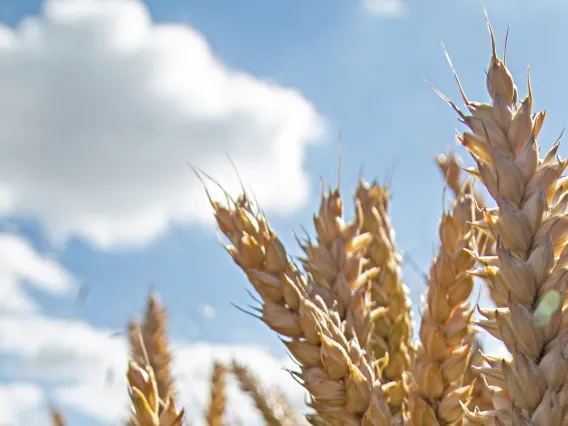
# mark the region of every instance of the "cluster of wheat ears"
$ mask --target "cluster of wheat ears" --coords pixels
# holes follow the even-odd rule
[[[558,143],[541,159],[537,140],[546,112],[533,113],[530,77],[526,97],[519,102],[517,88],[503,60],[498,57],[493,32],[487,19],[493,49],[486,79],[490,103],[469,101],[455,74],[467,111],[462,113],[456,105],[440,94],[456,112],[467,130],[457,136],[476,164],[466,172],[471,176],[465,178],[457,155],[439,155],[438,164],[455,197],[450,209],[444,211],[439,226],[439,249],[431,265],[418,332],[418,341],[414,341],[413,321],[407,288],[401,280],[401,256],[397,252],[389,215],[389,188],[360,180],[354,194],[356,210],[350,223],[344,219],[343,202],[338,187],[322,193],[319,210],[314,216],[315,238],[298,241],[305,255],[295,263],[265,217],[245,193],[224,203],[209,199],[226,249],[261,298],[260,319],[277,334],[298,365],[293,375],[308,393],[308,416],[296,413],[281,393],[262,388],[251,372],[234,361],[231,365],[215,364],[211,380],[210,402],[204,418],[208,426],[226,425],[224,384],[228,373],[235,376],[269,426],[308,424],[345,426],[428,425],[518,425],[555,426],[568,425],[568,303],[565,295],[568,276],[568,178],[561,177],[568,163],[557,158]],[[132,414],[127,424],[141,426],[179,426],[188,424],[176,402],[165,325],[165,311],[151,295],[144,321],[130,324],[131,359],[127,373]],[[478,333],[486,331],[502,342],[512,356],[500,359],[482,353]],[[469,302],[475,278],[485,285],[497,308],[485,309]],[[496,204],[489,208],[472,183],[477,179]],[[64,420],[54,411],[53,422],[62,426]],[[476,309],[480,319],[473,320]]]

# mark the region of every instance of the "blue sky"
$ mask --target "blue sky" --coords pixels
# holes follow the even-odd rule
[[[267,380],[280,383],[301,405],[303,396],[278,368],[285,356],[276,337],[261,324],[230,306],[250,303],[245,279],[219,244],[202,191],[187,165],[187,161],[204,168],[233,190],[237,188],[227,153],[234,159],[248,187],[257,194],[272,223],[292,252],[299,253],[287,227],[312,229],[311,214],[316,209],[319,177],[331,185],[337,181],[337,134],[342,131],[342,186],[347,205],[362,166],[366,179],[391,177],[393,193],[392,214],[399,248],[426,272],[435,246],[444,184],[434,162],[435,155],[451,148],[464,155],[454,141],[458,123],[452,110],[433,93],[425,78],[457,101],[459,96],[440,43],[447,47],[470,99],[486,101],[484,71],[489,61],[490,45],[479,0],[413,2],[392,0],[389,14],[370,10],[363,0],[261,1],[197,1],[157,0],[53,1],[1,0],[0,7],[0,120],[2,152],[0,167],[0,211],[2,218],[0,276],[3,298],[0,325],[0,393],[20,402],[1,405],[5,422],[40,424],[47,399],[58,401],[71,423],[84,426],[111,424],[125,414],[121,399],[113,398],[113,414],[99,416],[85,395],[102,404],[111,392],[101,384],[105,366],[119,367],[124,360],[124,341],[110,335],[141,310],[149,287],[157,290],[169,311],[171,333],[187,373],[200,372],[198,388],[205,386],[211,353],[225,359],[236,353],[262,370],[277,369]],[[568,91],[564,81],[568,58],[558,44],[568,36],[565,24],[568,10],[561,0],[539,1],[487,0],[489,12],[501,47],[509,23],[508,64],[524,97],[526,66],[530,62],[536,108],[549,110],[540,143],[548,149],[567,123],[563,107]],[[403,273],[416,307],[424,287],[421,277],[407,261]],[[89,291],[80,304],[75,296],[82,285]],[[113,395],[126,395],[121,381],[112,388]],[[66,356],[67,374],[52,354]],[[90,358],[79,341],[99,351]]]

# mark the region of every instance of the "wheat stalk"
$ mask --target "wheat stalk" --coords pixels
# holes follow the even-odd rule
[[[287,254],[286,250],[262,214],[254,211],[248,199],[244,193],[228,208],[210,199],[220,231],[230,241],[224,245],[235,262],[243,271],[262,299],[261,320],[279,334],[288,338],[283,342],[299,364],[301,371],[294,374],[311,395],[309,405],[318,413],[308,418],[313,422],[324,421],[331,425],[390,425],[391,415],[380,382],[376,379],[373,364],[366,359],[356,337],[350,340],[345,337],[344,324],[340,320],[337,311],[330,311],[321,297],[316,295],[312,300],[308,295],[307,283]]]
[[[165,309],[160,303],[155,293],[150,293],[147,299],[146,310],[142,324],[135,321],[128,321],[128,332],[131,360],[127,376],[130,381],[130,376],[139,378],[145,373],[148,377],[144,379],[147,383],[144,388],[137,388],[138,392],[130,385],[134,416],[127,422],[127,426],[146,426],[146,422],[153,416],[159,420],[163,414],[167,422],[176,413],[173,397],[173,381],[170,371],[171,356],[168,348],[167,329],[167,315]],[[148,403],[150,408],[144,406],[143,396]],[[156,396],[153,394],[155,385]]]
[[[210,396],[210,400],[206,415],[206,424],[209,426],[225,426],[226,424],[224,417],[226,406],[226,388],[227,368],[218,362],[214,362],[210,383],[211,383]]]
[[[408,288],[402,283],[401,272],[402,256],[396,252],[394,234],[388,213],[390,195],[387,187],[380,186],[375,182],[369,185],[361,179],[355,193],[356,202],[360,205],[363,219],[362,230],[372,236],[364,256],[369,260],[367,268],[378,268],[379,274],[371,280],[371,299],[377,308],[384,310],[384,315],[376,316],[371,338],[368,346],[370,351],[377,359],[386,358],[382,373],[389,404],[394,415],[402,413],[407,391],[402,380],[403,373],[408,371],[414,355],[412,314]]]
[[[483,376],[478,368],[488,366],[483,358],[478,335],[472,343],[472,350],[468,368],[464,376],[463,381],[463,385],[472,384],[473,386],[472,391],[468,406],[471,409],[477,408],[481,410],[489,410],[494,408],[491,393]],[[474,189],[472,179],[463,179],[461,174],[462,166],[462,160],[458,155],[452,152],[449,155],[441,154],[436,159],[439,168],[444,176],[447,185],[454,193],[457,197],[461,193],[471,195],[476,202],[475,217],[476,220],[482,219],[483,215],[482,208],[485,208],[485,201],[479,192]],[[476,229],[476,242],[478,250],[484,255],[494,254],[494,243],[488,235]],[[492,288],[489,288],[489,293],[494,303],[498,306],[502,306],[505,302]]]
[[[170,366],[172,358],[168,347],[167,330],[167,314],[164,308],[160,303],[155,293],[150,293],[148,297],[146,311],[141,329],[143,340],[147,353],[149,364],[155,372],[159,396],[163,399],[173,398],[175,394],[173,380],[170,370]]]
[[[250,371],[246,366],[235,361],[232,361],[231,370],[237,379],[241,390],[249,394],[267,426],[300,426],[304,424],[300,418],[294,411],[284,396],[275,392],[269,392],[262,387],[259,381]]]
[[[457,194],[461,192],[471,194],[475,201],[477,206],[475,220],[483,220],[483,210],[486,206],[483,198],[479,192],[474,189],[472,179],[462,179],[461,174],[461,169],[462,159],[453,153],[448,156],[441,154],[438,156],[437,161],[439,167],[445,177],[447,185]],[[483,256],[494,255],[495,251],[495,243],[489,234],[477,229],[477,249],[479,254]],[[505,306],[506,300],[496,290],[492,285],[487,286],[491,298],[497,307]]]
[[[343,214],[343,202],[338,187],[326,194],[322,192],[318,214],[313,217],[317,238],[317,244],[308,238],[306,242],[300,244],[306,255],[302,260],[302,264],[308,275],[313,295],[318,295],[323,299],[329,309],[333,308],[338,314],[341,322],[346,321],[346,337],[350,339],[356,336],[360,345],[366,347],[376,318],[384,314],[384,310],[380,309],[371,310],[369,301],[369,280],[377,275],[379,268],[369,268],[363,272],[364,254],[371,240],[371,233],[361,233],[362,213],[358,208],[353,222],[346,223]]]
[[[477,323],[503,342],[512,355],[512,359],[489,359],[491,367],[482,369],[484,375],[493,381],[492,391],[495,410],[482,412],[466,410],[468,417],[483,424],[545,425],[558,426],[568,421],[565,411],[568,394],[565,378],[568,367],[568,349],[565,345],[566,337],[566,323],[562,312],[568,274],[568,250],[565,249],[568,237],[568,216],[564,213],[568,200],[565,194],[567,179],[560,177],[568,165],[567,161],[553,161],[559,146],[557,142],[544,158],[540,159],[537,141],[545,116],[544,112],[532,114],[532,88],[528,77],[528,96],[519,104],[516,86],[503,61],[497,56],[493,31],[487,19],[492,45],[492,55],[487,77],[487,88],[493,103],[485,104],[469,101],[459,83],[461,93],[470,115],[465,115],[452,103],[460,118],[471,130],[460,135],[459,139],[477,163],[477,168],[471,171],[485,186],[497,205],[497,209],[484,209],[484,219],[476,222],[476,226],[488,234],[497,242],[496,257],[483,261],[484,269],[476,273],[507,301],[502,309],[481,311],[487,319]]]
[[[443,213],[439,229],[440,243],[439,252],[431,267],[428,277],[428,287],[425,299],[426,304],[422,317],[419,334],[420,342],[412,372],[409,400],[411,417],[415,420],[422,419],[422,425],[459,425],[463,416],[459,401],[468,402],[473,386],[463,384],[462,378],[468,367],[474,335],[474,331],[470,323],[472,312],[467,301],[473,288],[473,277],[467,273],[475,264],[475,258],[466,250],[474,247],[474,235],[471,224],[474,214],[474,202],[470,195],[464,194],[455,200],[450,211]]]

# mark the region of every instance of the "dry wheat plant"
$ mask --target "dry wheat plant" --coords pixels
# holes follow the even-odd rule
[[[458,155],[440,155],[437,162],[454,197],[451,207],[443,212],[439,225],[439,249],[431,264],[415,342],[409,294],[401,276],[401,262],[389,216],[389,188],[360,180],[354,191],[355,211],[347,221],[339,188],[322,191],[319,209],[314,216],[315,236],[298,241],[304,255],[293,260],[258,206],[245,193],[224,203],[210,199],[223,244],[262,301],[256,315],[277,334],[298,365],[291,373],[308,394],[306,414],[297,413],[278,390],[262,388],[261,381],[242,365],[215,363],[211,378],[210,403],[203,415],[208,426],[227,425],[225,384],[229,374],[237,379],[243,392],[248,393],[263,420],[270,426],[325,425],[340,426],[433,425],[448,426],[471,425],[568,426],[568,303],[565,295],[568,276],[568,178],[561,177],[568,163],[556,158],[558,143],[541,159],[537,141],[546,113],[532,111],[533,95],[528,77],[526,97],[522,100],[504,61],[498,58],[491,24],[487,21],[493,49],[486,77],[490,103],[470,102],[453,70],[466,108],[465,113],[441,94],[468,129],[457,137],[476,165],[466,171],[471,178],[464,178]],[[179,426],[188,424],[179,406],[171,373],[164,309],[151,294],[143,321],[129,323],[131,358],[127,374],[132,413],[126,424],[139,426]],[[487,332],[502,342],[512,356],[505,360],[483,354],[479,341],[480,332]],[[475,279],[485,284],[497,308],[481,308],[469,302]],[[492,200],[485,200],[475,188],[475,179]],[[61,426],[65,422],[54,409],[53,423]]]

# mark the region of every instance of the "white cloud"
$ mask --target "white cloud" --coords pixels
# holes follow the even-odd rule
[[[48,406],[51,401],[63,411],[71,409],[110,425],[120,423],[128,414],[128,396],[126,390],[125,371],[128,359],[128,349],[124,336],[113,331],[95,327],[81,320],[52,318],[39,311],[23,287],[24,280],[48,293],[59,295],[69,288],[73,280],[70,274],[54,261],[39,254],[21,237],[11,234],[0,234],[0,285],[7,285],[10,290],[0,297],[0,342],[0,374],[7,374],[12,381],[0,384],[0,424],[31,424],[39,426],[48,426]],[[203,408],[208,402],[209,378],[214,358],[227,363],[234,358],[246,364],[268,385],[278,385],[293,401],[299,409],[303,408],[304,391],[282,367],[293,368],[291,359],[279,359],[269,355],[266,349],[261,347],[200,343],[172,342],[172,350],[174,355],[173,370],[180,393],[179,403],[184,406],[193,425],[203,425]],[[248,397],[241,392],[233,379],[228,386],[229,412],[232,417],[238,416],[245,424],[258,425],[262,424]],[[21,305],[15,304],[9,300],[19,300]]]
[[[46,415],[39,413],[39,408],[42,407],[44,412],[47,410],[44,400],[44,396],[40,388],[34,384],[23,382],[14,382],[6,384],[0,385],[0,424],[7,425],[30,424],[41,426],[47,426],[50,422]]]
[[[64,321],[35,314],[22,316],[0,316],[0,353],[11,358],[21,372],[22,379],[32,382],[39,379],[53,383],[53,389],[50,396],[59,408],[76,410],[110,425],[124,420],[128,413],[128,399],[124,374],[127,363],[128,351],[123,337],[114,336],[110,330],[98,329],[80,321]],[[304,394],[301,388],[281,366],[294,367],[289,359],[278,359],[268,354],[265,349],[258,347],[200,343],[190,344],[173,342],[174,352],[173,370],[180,396],[179,403],[187,409],[189,419],[193,425],[203,425],[203,410],[208,401],[210,376],[213,359],[228,363],[233,358],[248,365],[262,380],[266,386],[278,386],[288,395],[298,408],[302,411]],[[261,425],[260,418],[253,408],[251,400],[238,389],[237,385],[233,379],[228,385],[228,416],[239,418],[244,424]],[[46,414],[47,400],[34,386],[23,387],[21,403],[7,411],[10,416],[19,419],[20,412],[39,417]]]
[[[372,14],[390,16],[394,16],[402,14],[406,10],[405,0],[363,0],[364,9],[368,12]]]
[[[23,281],[41,290],[60,295],[68,293],[73,287],[73,278],[54,261],[41,256],[37,253],[23,240],[15,234],[5,233],[0,233],[0,309],[15,311],[31,311],[36,309],[35,302],[29,298],[22,286]]]
[[[147,242],[172,223],[211,220],[211,215],[202,190],[186,163],[197,165],[217,178],[231,190],[237,191],[236,178],[226,154],[230,155],[246,183],[250,185],[265,209],[276,209],[283,213],[294,211],[308,198],[307,177],[303,164],[306,146],[322,138],[324,124],[316,109],[298,91],[267,82],[226,66],[214,55],[203,36],[190,26],[153,24],[143,3],[133,0],[46,0],[42,16],[24,19],[15,30],[0,26],[0,150],[0,213],[23,214],[41,219],[52,237],[61,242],[70,235],[82,236],[103,247],[131,245]]]

